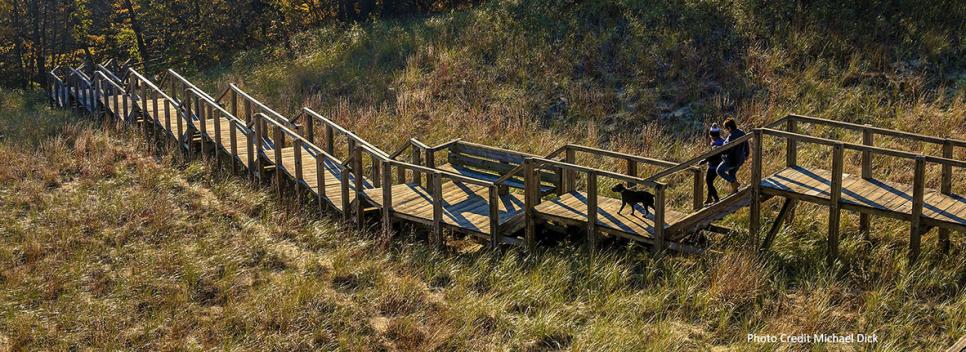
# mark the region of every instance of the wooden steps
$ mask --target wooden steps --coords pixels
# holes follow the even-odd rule
[[[491,229],[489,215],[488,188],[459,182],[445,182],[441,185],[442,191],[443,224],[447,226],[479,235],[484,235],[488,240]],[[429,190],[422,186],[412,183],[392,185],[392,209],[394,214],[405,219],[425,224],[431,225],[433,220],[433,202]],[[500,196],[499,209],[499,221],[500,231],[508,234],[520,229],[525,204],[522,195],[511,192]],[[382,188],[376,188],[365,191],[365,195],[370,202],[381,208],[383,205]]]
[[[631,215],[630,205],[626,206],[622,213],[617,213],[621,205],[621,200],[607,197],[598,197],[598,204],[597,209],[598,219],[597,224],[600,231],[643,242],[652,242],[654,233],[654,218],[653,207],[645,217],[643,208],[639,205],[635,207],[635,215]],[[533,209],[542,216],[550,218],[570,225],[587,226],[587,193],[575,191],[563,195],[556,199],[544,200]],[[685,214],[667,209],[665,217],[666,228],[685,218]]]

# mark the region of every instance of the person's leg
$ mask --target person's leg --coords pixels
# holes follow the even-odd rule
[[[709,166],[708,170],[707,170],[705,179],[708,196],[706,202],[706,204],[718,202],[719,201],[719,197],[714,184],[714,180],[717,178],[716,167],[714,166]]]
[[[730,161],[726,160],[719,164],[716,170],[718,176],[719,176],[729,183],[733,183],[737,181],[733,173],[730,173],[731,170],[736,167]]]
[[[741,161],[734,163],[729,160],[728,161],[722,162],[719,166],[717,170],[718,175],[728,182],[731,188],[731,194],[736,194],[740,185],[737,180],[737,171],[741,164]]]

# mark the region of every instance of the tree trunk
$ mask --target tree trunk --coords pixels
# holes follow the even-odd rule
[[[150,55],[143,37],[143,30],[137,19],[137,15],[131,0],[125,0],[124,2],[127,9],[132,29],[135,34],[138,50],[142,60],[142,68],[147,69],[148,62],[150,61]]]
[[[14,35],[15,36],[14,43],[14,52],[16,57],[17,75],[18,75],[17,80],[21,87],[26,89],[29,85],[28,72],[26,72],[24,63],[25,59],[24,44],[24,36],[21,12],[18,0],[12,0],[12,24],[16,31]]]
[[[40,11],[40,0],[31,0],[29,6],[29,17],[31,18],[32,26],[33,58],[35,62],[34,65],[34,81],[42,86],[46,86],[46,75],[44,74],[46,71],[46,57],[42,47],[43,42],[42,38],[41,25],[42,17]]]

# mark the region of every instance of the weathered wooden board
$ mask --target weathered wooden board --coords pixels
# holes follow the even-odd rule
[[[643,215],[644,208],[639,205],[635,208],[636,215],[631,215],[630,205],[626,206],[622,213],[618,214],[621,204],[621,200],[607,197],[598,197],[597,212],[598,219],[597,223],[598,227],[608,230],[619,232],[641,238],[651,238],[654,233],[654,208],[650,209],[648,215]],[[588,200],[585,192],[575,192],[565,194],[558,198],[544,201],[534,208],[537,213],[586,225],[587,221]],[[667,210],[665,217],[666,221],[665,228],[684,218],[686,214]]]
[[[477,185],[473,185],[457,182],[445,181],[442,185],[442,210],[443,223],[456,229],[485,234],[490,234],[489,201],[489,188]],[[411,183],[392,185],[392,210],[397,214],[420,220],[420,222],[431,224],[433,219],[433,205],[430,190],[422,186]],[[523,196],[510,192],[499,197],[499,223],[501,227],[518,217],[523,215]],[[365,195],[380,208],[383,204],[382,188],[366,190]]]
[[[844,174],[841,200],[843,204],[878,212],[893,213],[900,217],[911,216],[912,210],[913,186],[909,185],[875,179],[864,179],[856,175]],[[791,167],[780,171],[761,181],[762,191],[778,195],[798,194],[811,196],[824,200],[830,199],[831,183],[831,172],[820,169],[808,169],[801,167]],[[947,195],[932,189],[925,189],[923,215],[933,223],[941,223],[953,226],[966,226],[966,198],[958,195]]]
[[[323,163],[323,171],[324,194],[326,199],[338,210],[343,211],[342,180],[342,173],[338,164],[331,160],[326,159]],[[318,195],[320,191],[316,158],[311,155],[307,149],[303,148],[301,152],[301,156],[302,162],[301,166],[302,178],[298,180],[304,183],[312,193]],[[296,171],[296,160],[294,147],[287,147],[282,149],[282,169],[291,179],[295,179]],[[349,204],[355,200],[355,176],[349,173]],[[372,189],[373,185],[368,179],[362,178],[363,189]],[[269,152],[270,156],[275,152]]]

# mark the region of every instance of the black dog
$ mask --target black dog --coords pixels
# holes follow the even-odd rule
[[[633,205],[640,203],[644,206],[645,216],[649,213],[647,208],[654,208],[654,195],[646,191],[639,191],[628,189],[622,184],[616,184],[611,190],[621,195],[622,204],[618,212],[618,215],[623,210],[625,205],[630,204],[631,206],[631,215],[634,215],[635,210]]]

